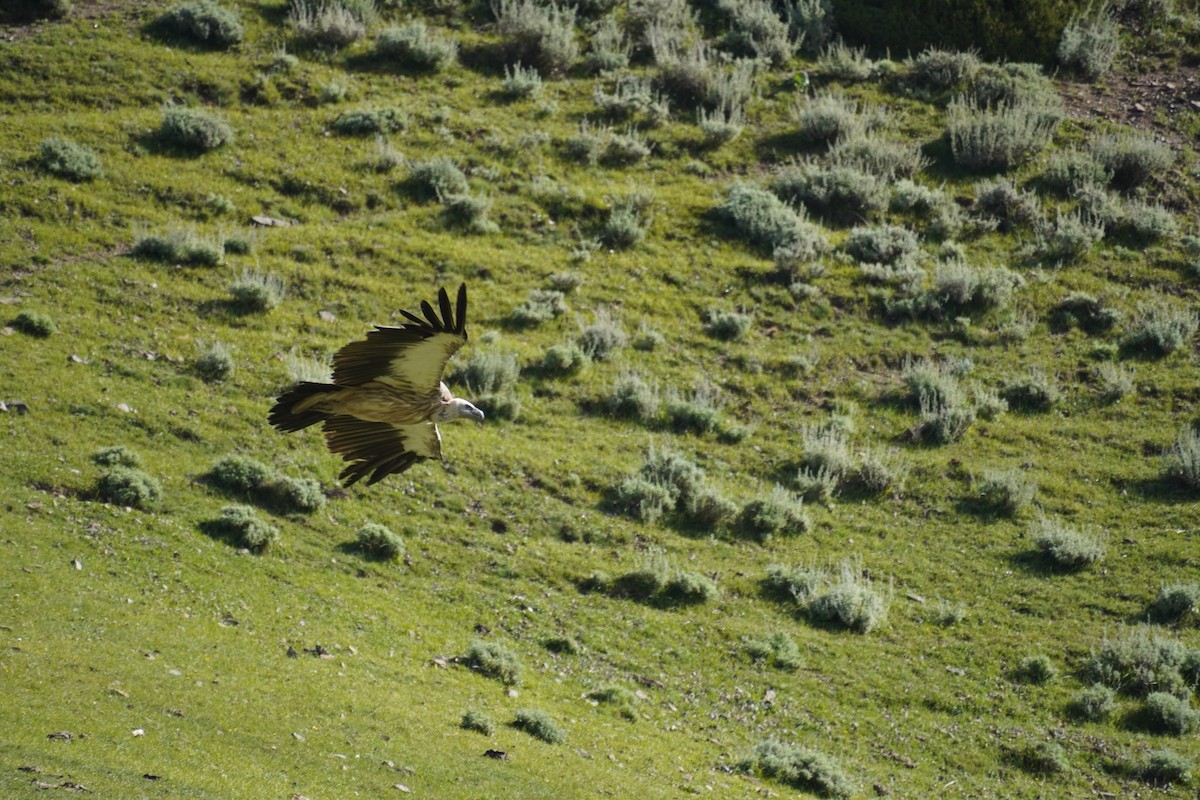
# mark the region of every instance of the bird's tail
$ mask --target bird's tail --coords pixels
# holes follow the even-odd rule
[[[298,431],[328,418],[330,414],[312,408],[317,395],[339,391],[343,388],[332,384],[317,383],[304,381],[298,384],[278,398],[269,415],[268,420],[271,425],[284,432]]]

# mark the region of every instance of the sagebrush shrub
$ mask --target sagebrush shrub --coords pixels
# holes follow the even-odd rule
[[[817,70],[831,80],[847,83],[864,81],[872,76],[873,65],[866,55],[866,47],[853,47],[846,44],[841,38],[837,38],[821,50],[816,62]]]
[[[199,153],[206,153],[232,142],[234,138],[233,130],[221,116],[204,110],[184,107],[169,107],[164,112],[157,134],[159,141],[167,146]]]
[[[147,234],[139,237],[132,249],[132,256],[170,264],[180,264],[194,266],[217,266],[223,262],[224,246],[220,240],[199,235],[196,231],[186,228],[173,228],[164,233]]]
[[[808,55],[817,55],[827,44],[833,35],[834,23],[833,9],[831,0],[792,0],[784,7],[789,24],[789,29],[799,48]]]
[[[519,61],[510,68],[507,64],[504,68],[504,76],[501,83],[501,91],[505,96],[515,99],[527,99],[541,96],[544,86],[542,78],[536,68],[523,66]]]
[[[812,791],[828,797],[847,798],[853,796],[856,787],[837,761],[822,753],[795,745],[787,744],[775,739],[768,739],[757,745],[748,758],[741,762],[740,767],[745,771],[759,773],[766,777],[777,779],[802,791]]]
[[[1193,490],[1200,489],[1200,429],[1189,426],[1185,426],[1178,431],[1175,441],[1163,456],[1163,461],[1167,477],[1176,481]]]
[[[1095,9],[1074,16],[1063,29],[1057,49],[1057,56],[1059,63],[1091,80],[1096,80],[1109,71],[1120,49],[1120,27],[1114,17],[1109,13],[1107,4],[1099,4]]]
[[[1052,377],[1039,367],[1030,367],[1024,377],[1015,377],[1005,384],[1001,393],[1011,408],[1029,411],[1044,412],[1053,407],[1061,398],[1061,390]]]
[[[1147,697],[1139,714],[1141,726],[1152,732],[1177,736],[1182,736],[1200,729],[1200,711],[1192,709],[1187,696],[1179,697],[1167,692],[1151,692]]]
[[[710,309],[705,313],[706,329],[708,334],[723,341],[734,341],[742,339],[750,329],[752,322],[752,317],[747,314],[735,311],[724,311],[717,309]]]
[[[1107,718],[1116,708],[1115,694],[1112,689],[1101,683],[1095,683],[1075,697],[1071,702],[1069,708],[1072,714],[1086,721],[1098,722]]]
[[[1106,402],[1114,403],[1136,392],[1133,373],[1127,368],[1110,362],[1106,362],[1099,365],[1094,372],[1096,386],[1101,398]]]
[[[497,394],[515,385],[520,375],[520,366],[516,353],[506,353],[494,350],[479,350],[469,359],[456,368],[455,377],[465,382],[472,392],[480,394]]]
[[[197,0],[176,5],[155,20],[150,27],[163,34],[192,41],[197,44],[215,48],[225,49],[242,42],[244,31],[236,11],[226,8],[208,0]]]
[[[573,6],[537,2],[533,0],[492,0],[491,9],[496,21],[497,32],[505,39],[508,63],[526,63],[548,74],[565,73],[579,56],[579,48],[575,32],[576,10]]]
[[[111,467],[120,466],[134,468],[141,468],[142,464],[141,457],[134,451],[122,445],[116,445],[99,449],[91,455],[91,460],[98,465]]]
[[[683,514],[689,524],[705,531],[714,532],[723,528],[735,518],[739,510],[736,504],[714,489],[707,487],[703,487],[690,494],[683,503]]]
[[[588,50],[583,59],[589,72],[602,73],[623,69],[630,64],[631,46],[615,15],[610,13],[601,19],[590,35]]]
[[[236,365],[229,347],[219,342],[212,342],[203,346],[192,367],[198,376],[207,383],[215,383],[225,380],[234,373]]]
[[[930,47],[923,51],[912,59],[908,81],[911,85],[924,90],[938,92],[960,87],[972,81],[982,66],[980,58],[976,53],[948,50]]]
[[[326,503],[327,499],[318,480],[310,478],[298,478],[282,475],[276,475],[260,486],[261,499],[269,505],[283,512],[310,513],[320,509]]]
[[[542,368],[546,371],[553,374],[563,374],[576,372],[590,364],[591,360],[578,344],[570,343],[553,345],[546,350],[541,363]]]
[[[403,129],[408,123],[407,116],[403,110],[390,107],[386,108],[349,110],[341,113],[330,123],[330,130],[336,133],[345,135],[362,136],[392,133]]]
[[[619,321],[605,308],[600,307],[595,310],[595,318],[592,323],[583,327],[576,342],[590,358],[601,361],[607,360],[627,344],[628,338]]]
[[[832,224],[851,225],[875,218],[887,207],[889,194],[886,180],[870,173],[851,163],[822,164],[809,160],[781,167],[776,173],[771,183],[771,190],[782,199],[792,203]],[[803,232],[805,241],[824,242],[810,224]]]
[[[1014,672],[1015,677],[1022,682],[1037,684],[1047,683],[1057,675],[1058,671],[1049,657],[1040,654],[1023,657],[1018,663]]]
[[[483,712],[475,710],[469,710],[463,714],[460,723],[462,728],[480,733],[486,736],[491,736],[494,731],[494,724],[489,716]]]
[[[853,228],[843,245],[843,251],[861,263],[892,265],[917,255],[919,245],[917,235],[906,228],[894,225]]]
[[[639,475],[626,476],[616,490],[616,503],[626,514],[647,524],[652,524],[673,508],[675,499],[669,488]]]
[[[1100,300],[1089,294],[1082,292],[1073,292],[1055,306],[1053,312],[1053,320],[1056,325],[1063,328],[1077,326],[1089,334],[1098,334],[1109,330],[1120,320],[1120,313],[1115,309],[1106,305]]]
[[[470,644],[466,654],[461,658],[467,667],[476,671],[487,677],[497,680],[506,685],[518,685],[522,680],[523,666],[517,654],[500,642],[490,642],[475,638]]]
[[[220,515],[214,524],[219,531],[234,541],[237,545],[253,552],[262,552],[279,540],[280,531],[277,527],[258,517],[254,509],[245,505],[228,505],[221,509]]]
[[[235,454],[223,457],[212,466],[206,476],[211,484],[228,492],[246,495],[254,494],[261,486],[275,477],[275,471],[270,467],[252,458]]]
[[[810,618],[820,623],[837,625],[861,633],[868,633],[883,623],[886,619],[891,600],[891,589],[878,589],[872,579],[866,575],[860,562],[852,560],[843,561],[834,575],[830,576],[827,583],[810,595],[805,606],[805,611]]]
[[[428,198],[442,198],[469,193],[470,186],[465,174],[453,159],[448,156],[435,156],[427,160],[415,162],[410,165],[409,183],[414,188]]]
[[[1101,222],[1080,211],[1065,214],[1059,209],[1053,219],[1038,220],[1034,225],[1036,238],[1032,251],[1033,256],[1040,260],[1053,263],[1069,263],[1077,261],[1087,254],[1104,237],[1104,227]]]
[[[42,338],[47,338],[57,332],[58,326],[51,317],[41,312],[30,310],[25,310],[18,313],[11,324],[14,329],[33,337]]]
[[[659,394],[656,385],[646,382],[637,372],[623,372],[615,377],[606,401],[609,411],[615,415],[640,420],[647,423],[657,416],[660,406]]]
[[[451,37],[433,32],[420,20],[401,26],[389,27],[380,32],[375,44],[375,55],[380,58],[412,70],[434,72],[445,70],[455,63],[458,53],[458,42]]]
[[[712,600],[719,596],[720,592],[716,582],[706,575],[695,572],[680,570],[675,570],[662,587],[659,593],[659,599],[664,603],[676,605],[686,605],[701,604]]]
[[[1000,470],[996,469],[986,469],[974,481],[974,487],[977,498],[984,505],[1000,513],[1011,515],[1015,514],[1031,502],[1037,490],[1037,482],[1015,469]]]
[[[366,523],[357,530],[355,545],[363,552],[372,558],[387,561],[393,561],[402,557],[406,550],[404,539],[386,526],[379,523]]]
[[[160,484],[155,478],[140,469],[134,467],[116,466],[100,477],[95,492],[104,501],[118,505],[146,510],[155,508],[161,503],[163,492]]]
[[[278,275],[258,273],[245,269],[239,278],[229,285],[229,290],[233,303],[238,309],[248,312],[266,312],[278,306],[286,292],[286,284]]]
[[[758,186],[738,181],[730,186],[723,201],[717,210],[719,215],[728,221],[738,235],[751,243],[769,251],[792,246],[799,242],[824,241],[822,237],[804,217],[774,194]]]
[[[1031,526],[1030,534],[1035,546],[1054,562],[1057,566],[1067,569],[1080,569],[1102,560],[1105,554],[1104,543],[1096,537],[1071,527],[1057,519],[1042,517]]]
[[[1159,594],[1149,609],[1151,617],[1160,622],[1174,623],[1195,618],[1200,614],[1200,583],[1176,583],[1162,586]]]
[[[1042,741],[1025,749],[1020,755],[1020,763],[1028,771],[1044,775],[1052,775],[1066,772],[1071,768],[1065,749],[1055,741]]]
[[[347,46],[365,37],[370,26],[377,20],[378,14],[374,0],[289,0],[287,20],[300,36],[320,46],[336,49]]]
[[[1148,752],[1136,769],[1137,775],[1145,781],[1162,786],[1167,786],[1172,784],[1189,782],[1195,768],[1193,760],[1173,750],[1163,748]]]
[[[741,524],[747,531],[764,542],[775,535],[790,535],[804,533],[811,529],[811,520],[803,505],[802,499],[780,485],[773,485],[770,490],[745,504],[740,513]]]
[[[1070,197],[1080,190],[1088,187],[1107,185],[1113,177],[1112,173],[1091,154],[1075,149],[1055,150],[1049,158],[1045,172],[1041,175],[1041,182],[1046,186],[1064,196]]]
[[[562,728],[547,712],[538,709],[524,708],[516,711],[513,726],[549,744],[559,744],[565,741],[566,735]]]
[[[645,218],[645,206],[635,199],[622,198],[612,203],[600,232],[600,240],[611,249],[624,250],[634,247],[645,238],[647,231],[647,222]]]
[[[832,165],[854,168],[882,180],[891,181],[898,177],[911,177],[929,166],[929,160],[924,156],[919,143],[892,138],[871,132],[865,132],[840,138],[830,149],[828,159]]]
[[[1195,310],[1162,301],[1142,305],[1132,327],[1123,340],[1123,346],[1128,349],[1155,356],[1166,356],[1182,348],[1194,338],[1200,326],[1200,315]]]
[[[965,169],[981,172],[1003,172],[1025,163],[1049,144],[1062,118],[1062,112],[1058,107],[1039,103],[1004,103],[994,106],[981,106],[971,101],[957,98],[949,105],[947,130],[954,162]]]
[[[840,93],[821,93],[793,107],[792,115],[796,125],[796,136],[809,146],[834,144],[837,140],[863,134],[875,124],[871,115],[863,110],[856,101]]]
[[[481,234],[494,233],[499,230],[498,225],[489,218],[492,202],[491,198],[485,195],[468,193],[443,196],[441,200],[443,207],[443,217],[449,225],[464,228],[472,232]]]
[[[799,669],[803,662],[799,648],[790,635],[786,632],[778,631],[762,639],[744,639],[745,649],[752,661],[766,663],[779,669],[792,670]]]
[[[1109,183],[1112,187],[1124,191],[1130,191],[1144,184],[1170,167],[1175,158],[1171,147],[1150,134],[1130,129],[1123,129],[1118,133],[1100,135],[1090,140],[1088,146],[1094,161],[1111,176]]]
[[[921,394],[918,398],[920,418],[916,433],[920,439],[928,439],[939,444],[949,444],[960,440],[975,422],[977,417],[977,410],[966,398],[959,389],[941,399],[931,394]]]
[[[717,0],[717,7],[729,17],[730,27],[724,39],[724,48],[736,54],[757,58],[775,67],[782,67],[793,54],[794,47],[787,22],[778,15],[772,3],[767,0]]]
[[[1098,649],[1094,650],[1084,666],[1084,671],[1088,678],[1130,695],[1144,697],[1154,691],[1177,692],[1184,690],[1188,682],[1183,673],[1190,652],[1179,640],[1158,634],[1145,624],[1126,628],[1113,636],[1105,636]]]
[[[987,219],[993,220],[1000,231],[1007,232],[1030,224],[1041,217],[1039,201],[1035,193],[1019,191],[1014,182],[1006,178],[1000,178],[982,181],[976,185],[975,211]]]
[[[667,421],[675,431],[681,433],[690,432],[699,434],[711,432],[719,426],[722,406],[718,390],[713,384],[701,380],[689,394],[681,394],[673,390],[669,390],[665,406],[665,414]]]
[[[70,140],[54,137],[50,137],[41,142],[37,160],[38,166],[44,171],[56,176],[75,182],[92,181],[102,176],[103,172],[99,156],[91,149]]]

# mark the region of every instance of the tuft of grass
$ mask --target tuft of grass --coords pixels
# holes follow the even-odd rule
[[[624,718],[634,720],[637,716],[636,707],[638,698],[634,692],[624,686],[613,684],[588,692],[586,696],[590,701],[615,707]]]
[[[813,792],[832,798],[848,798],[853,796],[856,787],[837,761],[820,752],[791,744],[786,744],[776,739],[768,739],[755,746],[750,756],[741,762],[739,766],[743,771],[761,774],[765,777],[778,780],[802,791]]]
[[[231,143],[234,139],[234,132],[224,118],[214,113],[199,109],[176,106],[165,109],[157,133],[158,140],[165,146],[196,153],[206,153]]]
[[[240,505],[227,505],[221,509],[220,515],[214,524],[217,530],[232,540],[239,546],[253,552],[261,553],[278,541],[280,533],[277,527],[259,518],[252,506]]]
[[[97,153],[91,149],[70,140],[51,136],[40,143],[37,164],[40,169],[48,173],[76,183],[92,181],[103,175],[101,161]]]
[[[1042,517],[1031,526],[1030,535],[1036,547],[1042,552],[1056,565],[1064,569],[1077,570],[1091,565],[1103,559],[1105,554],[1104,544],[1097,538],[1077,530],[1056,519]]]
[[[563,729],[553,717],[543,710],[530,708],[523,708],[516,711],[513,723],[513,727],[549,744],[560,744],[565,741],[566,735]]]
[[[57,325],[51,317],[41,312],[32,310],[20,311],[11,324],[15,330],[37,338],[47,338],[56,333],[58,329]]]
[[[491,736],[494,732],[495,727],[491,718],[483,712],[476,710],[469,710],[463,714],[459,725],[464,729],[474,731],[482,734],[486,736]]]
[[[138,468],[125,466],[117,466],[101,476],[96,487],[96,494],[101,500],[121,506],[147,510],[154,509],[160,505],[163,497],[163,491],[159,482],[152,476]]]
[[[207,383],[219,383],[231,377],[235,371],[236,365],[230,350],[227,346],[219,342],[212,342],[203,346],[200,353],[193,365],[193,369],[199,377]]]
[[[394,561],[399,559],[405,554],[406,548],[404,539],[385,525],[378,523],[366,523],[357,530],[355,544],[357,548],[371,558],[383,561]]]
[[[517,685],[521,683],[524,668],[517,654],[506,646],[498,642],[491,642],[476,639],[471,642],[467,652],[462,659],[466,666],[489,678],[497,680],[506,685]]]

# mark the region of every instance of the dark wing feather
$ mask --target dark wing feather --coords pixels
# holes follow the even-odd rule
[[[342,456],[348,464],[339,477],[348,486],[366,477],[368,485],[375,483],[388,475],[403,472],[419,460],[442,457],[440,435],[435,425],[428,423],[406,426],[364,421],[350,416],[339,415],[325,421],[324,428],[327,445],[331,451]]]
[[[333,383],[342,386],[357,386],[373,381],[379,381],[403,390],[428,393],[436,390],[447,360],[465,343],[466,292],[465,285],[461,285],[458,292],[456,314],[444,288],[439,290],[438,302],[441,312],[440,318],[430,303],[422,301],[421,308],[426,320],[406,311],[400,312],[408,322],[400,327],[379,327],[368,333],[366,339],[346,345],[334,357]]]

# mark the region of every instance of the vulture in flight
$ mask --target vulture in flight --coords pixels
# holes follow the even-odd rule
[[[393,473],[401,473],[421,459],[442,458],[440,433],[436,424],[461,418],[484,419],[483,412],[467,400],[454,397],[440,377],[448,360],[467,340],[465,325],[467,298],[465,285],[460,285],[453,308],[445,288],[439,290],[437,310],[425,300],[420,304],[425,319],[406,311],[399,312],[409,321],[398,327],[377,326],[364,340],[348,344],[334,355],[332,383],[301,382],[278,398],[269,415],[269,422],[283,432],[297,431],[321,422],[329,449],[349,463],[339,477],[349,486],[366,477],[368,486]]]

